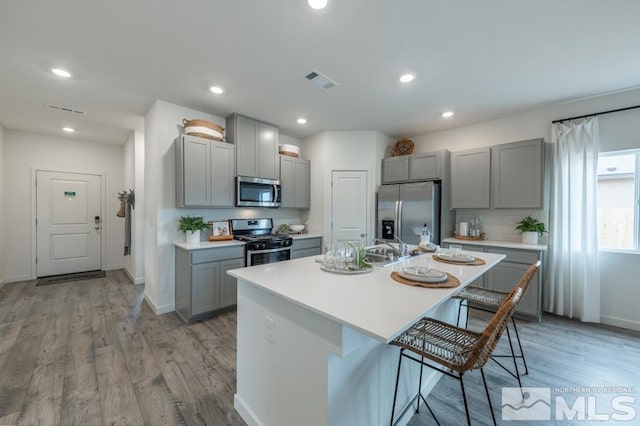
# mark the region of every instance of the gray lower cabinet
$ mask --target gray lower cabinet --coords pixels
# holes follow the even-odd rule
[[[313,237],[309,238],[297,238],[293,240],[292,246],[291,259],[295,259],[300,258],[318,255],[322,254],[322,237]]]
[[[219,310],[233,306],[237,303],[236,279],[226,274],[228,270],[244,267],[244,246],[239,246],[205,249],[190,251],[176,247],[175,279],[175,310],[186,321],[191,321],[203,318]]]
[[[490,208],[491,156],[491,151],[490,147],[453,152],[451,154],[451,208]]]
[[[310,206],[310,161],[284,155],[280,155],[280,176],[282,196],[282,208],[291,208],[308,209]]]
[[[492,208],[542,208],[543,153],[543,139],[530,140],[499,145],[491,147],[492,159]]]
[[[233,194],[235,170],[235,145],[199,137],[183,135],[176,139],[175,144],[176,170],[176,207],[195,207],[199,208],[218,207],[234,207],[234,201]]]
[[[227,141],[236,145],[236,169],[237,175],[273,179],[279,179],[280,172],[279,151],[279,130],[276,126],[237,114],[233,114],[226,118],[226,133]]]
[[[463,244],[464,250],[503,254],[507,257],[470,285],[505,292],[511,291],[531,264],[539,260],[543,261],[544,251],[527,250],[493,247],[487,247]],[[525,294],[516,311],[516,316],[537,320],[541,320],[542,308],[542,266],[533,278]],[[443,243],[443,247],[449,247],[451,243]]]
[[[505,259],[499,263],[493,268],[487,272],[487,288],[500,291],[509,291],[513,289],[529,266],[539,260],[543,261],[543,251],[537,251],[495,248],[486,248],[486,252],[502,254],[506,255]],[[515,312],[520,315],[540,320],[542,311],[542,266],[533,278],[525,294]]]

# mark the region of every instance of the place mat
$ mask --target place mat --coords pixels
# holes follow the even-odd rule
[[[439,262],[463,266],[477,266],[486,264],[486,262],[482,259],[476,257],[474,261],[472,262],[457,262],[442,258],[437,255],[433,255],[432,258],[437,261]]]
[[[409,280],[402,277],[395,271],[391,273],[391,278],[400,283],[407,285],[414,286],[418,286],[428,288],[452,288],[456,287],[460,285],[460,281],[454,276],[448,273],[447,274],[448,277],[446,281],[435,283],[421,282]]]

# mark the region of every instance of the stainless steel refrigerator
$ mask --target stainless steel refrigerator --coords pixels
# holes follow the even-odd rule
[[[427,224],[432,234],[432,242],[440,245],[441,231],[441,186],[439,182],[423,182],[388,185],[382,185],[378,188],[377,203],[377,225],[376,234],[377,238],[392,241],[396,235],[405,243],[417,245],[420,241],[420,234],[424,225]]]

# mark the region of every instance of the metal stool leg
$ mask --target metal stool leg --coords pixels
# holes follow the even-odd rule
[[[494,411],[493,410],[492,404],[487,384],[483,369],[482,368],[480,369],[485,389],[485,391],[487,396],[489,407],[493,421],[494,426],[498,425],[497,424]]]
[[[507,336],[509,343],[510,348],[513,361],[516,374],[516,378],[518,382],[520,388],[523,388],[522,387],[519,370],[517,363],[512,341],[508,327],[504,327],[506,328]]]
[[[525,367],[525,371],[524,375],[528,375],[528,368],[526,362],[525,356],[523,351],[516,324],[515,319],[512,315],[512,321],[514,328],[520,352],[520,355],[523,361],[524,367]]]
[[[465,391],[463,379],[463,375],[461,372],[459,375],[459,381],[460,379],[462,393],[467,421],[468,426],[471,426],[471,422],[469,410]]]
[[[417,402],[416,413],[419,413],[420,403],[420,398],[422,397],[421,388],[423,371],[424,363],[424,358],[422,355],[421,357],[420,374],[419,378],[418,395]],[[426,405],[426,400],[425,403]]]
[[[394,418],[396,401],[397,397],[399,380],[401,364],[402,360],[402,356],[405,349],[403,347],[400,351],[398,366],[394,396],[393,404],[392,409],[392,413],[390,422],[390,426],[393,426],[394,422],[393,421]]]

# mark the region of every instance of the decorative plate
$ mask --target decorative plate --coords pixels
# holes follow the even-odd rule
[[[447,273],[437,270],[424,267],[416,266],[411,267],[406,267],[401,270],[397,272],[400,276],[408,280],[421,282],[434,283],[446,281],[448,277]]]

